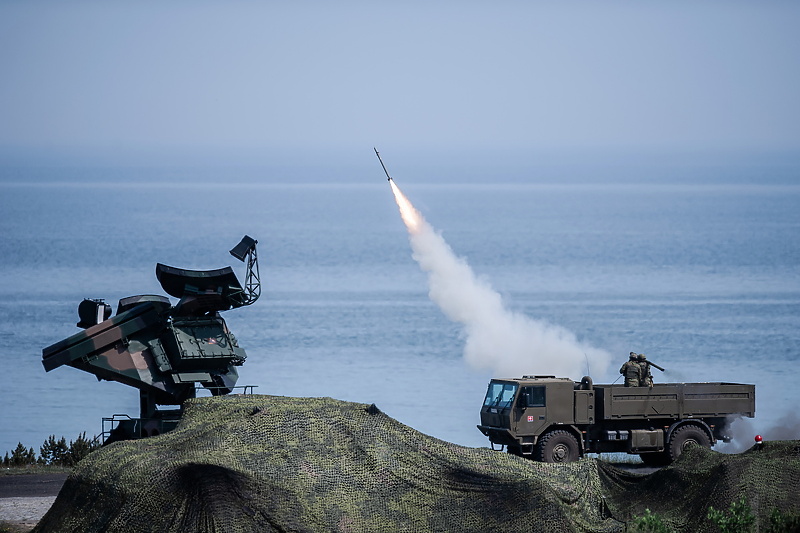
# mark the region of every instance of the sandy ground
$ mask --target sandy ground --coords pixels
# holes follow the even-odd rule
[[[24,532],[31,530],[52,505],[68,474],[64,473],[57,474],[0,475],[0,528],[5,526],[7,530]]]
[[[21,531],[27,531],[33,528],[49,509],[55,500],[57,496],[47,496],[43,497],[22,497],[0,498],[0,524],[10,526],[14,526]]]

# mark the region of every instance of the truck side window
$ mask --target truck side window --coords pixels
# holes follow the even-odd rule
[[[546,404],[545,399],[545,386],[529,386],[527,387],[523,387],[522,394],[527,397],[526,407],[545,407]]]

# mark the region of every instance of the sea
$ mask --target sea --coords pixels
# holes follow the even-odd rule
[[[245,267],[227,252],[246,234],[256,238],[263,295],[253,305],[222,313],[248,357],[240,372],[239,385],[253,385],[257,394],[299,397],[329,397],[376,406],[391,417],[427,435],[472,448],[490,445],[478,430],[479,410],[492,372],[471,367],[462,357],[467,334],[462,325],[449,320],[428,295],[428,277],[412,256],[408,235],[379,164],[366,152],[364,166],[350,173],[322,166],[295,169],[132,165],[0,165],[0,457],[20,443],[37,451],[50,434],[68,439],[101,434],[103,417],[139,412],[138,390],[66,366],[44,372],[41,350],[79,331],[77,305],[85,298],[102,298],[114,308],[120,298],[141,294],[166,294],[155,277],[155,263],[200,270],[232,266],[242,280]],[[623,164],[544,169],[520,165],[511,172],[464,173],[441,162],[435,169],[407,166],[394,181],[475,275],[501,295],[507,309],[572,331],[579,340],[613,354],[611,365],[593,372],[594,382],[615,382],[630,351],[644,353],[667,372],[653,371],[655,381],[723,381],[756,384],[756,416],[743,427],[766,438],[800,438],[800,425],[795,411],[800,373],[800,162],[738,159],[729,162],[663,161],[630,169]]]

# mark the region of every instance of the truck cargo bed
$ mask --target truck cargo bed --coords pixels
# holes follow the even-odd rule
[[[691,418],[716,417],[737,414],[753,418],[755,411],[755,385],[717,382],[718,383],[671,383],[657,384],[652,387],[627,387],[623,385],[596,385],[598,419],[604,420],[638,418]]]

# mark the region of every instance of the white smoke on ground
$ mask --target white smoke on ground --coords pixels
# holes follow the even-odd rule
[[[765,428],[752,419],[746,418],[737,418],[732,421],[727,429],[728,434],[732,437],[731,442],[719,444],[715,449],[724,453],[740,453],[752,447],[755,443],[754,437],[760,434],[764,441],[787,440],[800,440],[800,415],[794,412],[787,412],[779,419]]]
[[[413,257],[428,275],[429,296],[449,319],[462,325],[465,333],[464,359],[475,369],[491,371],[495,377],[515,377],[527,374],[545,374],[578,379],[588,371],[596,376],[605,372],[611,358],[609,353],[578,340],[575,334],[563,327],[547,323],[507,309],[498,293],[484,280],[478,278],[464,259],[457,257],[441,235],[432,228],[391,181],[402,217],[409,231]]]

